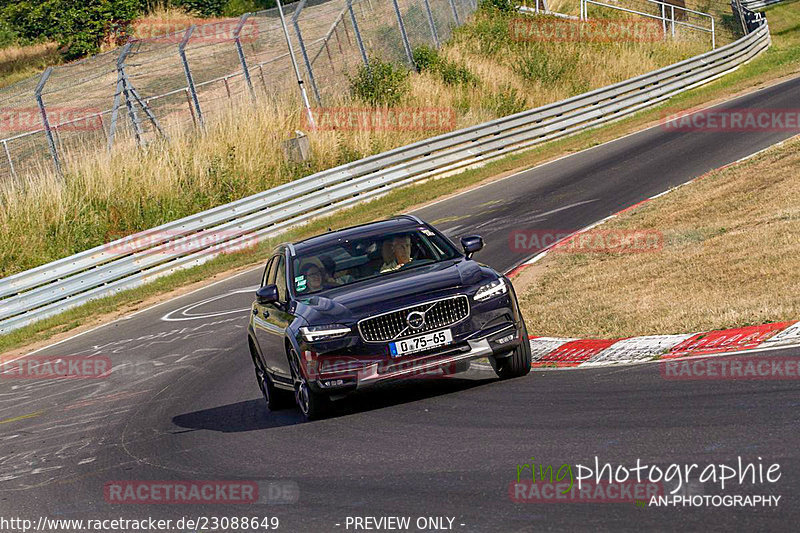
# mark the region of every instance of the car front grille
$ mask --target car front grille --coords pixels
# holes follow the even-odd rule
[[[359,331],[363,339],[368,342],[386,342],[413,336],[455,324],[463,320],[469,316],[469,302],[466,295],[460,295],[409,307],[364,319],[358,323]],[[407,318],[411,313],[424,314],[424,324],[420,327],[414,328],[409,325]]]

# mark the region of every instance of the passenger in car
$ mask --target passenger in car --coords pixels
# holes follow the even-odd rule
[[[381,273],[390,272],[398,269],[411,262],[411,239],[409,235],[397,235],[391,241],[392,259],[389,261],[385,261],[380,270]]]
[[[335,286],[347,284],[356,281],[354,277],[346,273],[339,273],[337,276],[336,261],[328,255],[323,255],[319,257],[319,259],[323,266],[330,286]]]

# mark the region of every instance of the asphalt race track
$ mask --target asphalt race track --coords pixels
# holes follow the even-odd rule
[[[345,399],[336,418],[303,424],[296,409],[267,413],[255,381],[245,337],[250,302],[261,273],[255,269],[42,350],[35,355],[96,355],[110,358],[114,371],[109,379],[41,380],[0,379],[0,516],[33,519],[165,518],[229,516],[279,517],[279,531],[348,531],[347,517],[410,516],[413,532],[417,517],[448,517],[459,531],[749,529],[788,531],[797,526],[800,484],[800,387],[796,381],[671,381],[663,379],[657,364],[588,370],[535,372],[525,378],[499,383],[485,367],[448,378],[404,382]],[[792,133],[759,131],[736,133],[671,132],[655,127],[426,207],[416,213],[455,236],[480,232],[488,244],[478,257],[498,269],[506,271],[531,255],[511,247],[509,236],[513,230],[575,230],[662,191],[788,138]],[[694,487],[695,494],[781,495],[778,508],[638,507],[631,503],[513,503],[508,494],[519,463],[593,465],[595,460],[630,467],[640,458],[643,464],[735,464],[739,455],[747,462],[780,463],[781,478],[777,483],[726,487],[725,491]],[[249,505],[195,504],[111,505],[104,500],[104,484],[124,480],[246,480],[268,488],[261,503]],[[797,108],[800,77],[725,104],[737,108]],[[768,355],[800,355],[798,349],[783,349]]]

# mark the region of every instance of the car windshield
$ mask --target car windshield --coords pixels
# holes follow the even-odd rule
[[[293,290],[298,295],[309,295],[325,290],[437,262],[455,259],[460,255],[449,241],[426,227],[384,235],[332,242],[328,247],[323,246],[296,257],[293,263]]]

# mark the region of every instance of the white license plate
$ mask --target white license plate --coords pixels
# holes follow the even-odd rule
[[[454,341],[450,329],[446,329],[391,343],[389,345],[390,352],[392,357],[396,357],[407,354],[428,350],[450,344]]]

